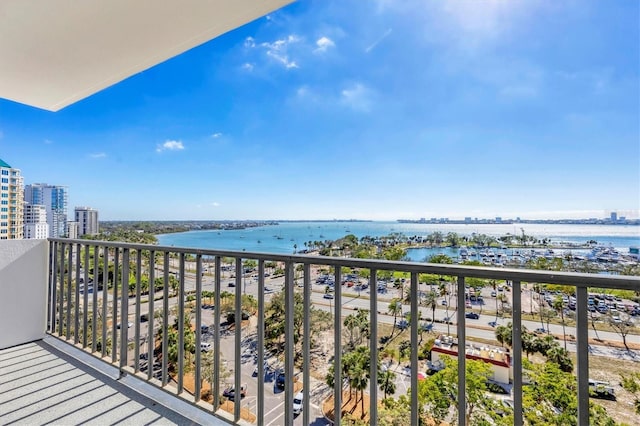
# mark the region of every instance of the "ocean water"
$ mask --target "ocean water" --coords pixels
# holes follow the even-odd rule
[[[494,236],[501,236],[508,233],[520,235],[523,229],[526,234],[540,238],[549,238],[553,242],[561,242],[584,243],[593,239],[600,245],[614,247],[622,253],[628,253],[629,247],[640,246],[640,226],[601,225],[529,224],[488,224],[484,225],[470,224],[423,224],[388,222],[284,222],[279,224],[239,230],[212,230],[158,235],[159,244],[165,246],[275,253],[284,254],[305,249],[305,242],[314,241],[336,240],[348,234],[352,234],[359,238],[366,236],[378,237],[396,233],[400,233],[410,236],[424,236],[437,231],[444,233],[455,232],[460,235],[483,234]],[[447,249],[418,249],[409,251],[408,255],[413,260],[421,261],[435,251],[457,256],[457,249],[448,253]]]

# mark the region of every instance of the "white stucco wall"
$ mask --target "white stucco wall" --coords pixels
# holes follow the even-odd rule
[[[48,259],[48,242],[44,240],[1,240],[0,245],[0,349],[40,339],[44,336],[46,325],[46,298]]]

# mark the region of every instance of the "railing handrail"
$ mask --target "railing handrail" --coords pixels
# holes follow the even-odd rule
[[[303,264],[319,264],[344,267],[383,270],[392,270],[399,269],[405,272],[423,273],[448,276],[461,276],[486,279],[507,280],[534,283],[569,285],[579,288],[590,287],[623,289],[637,291],[640,287],[640,276],[582,273],[558,271],[505,268],[448,264],[439,264],[403,261],[394,261],[374,259],[345,258],[303,254],[280,254],[270,253],[166,246],[82,239],[49,238],[48,241],[70,244],[81,244],[140,250],[150,250],[216,257],[228,257],[272,261],[291,262]]]

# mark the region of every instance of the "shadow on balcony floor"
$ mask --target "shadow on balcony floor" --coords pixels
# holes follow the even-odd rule
[[[107,365],[98,360],[82,360],[82,356],[92,358],[88,355],[50,336],[42,340],[0,350],[0,425],[62,424],[66,425],[85,424],[162,425],[215,424],[217,420],[210,416],[203,421],[205,413],[195,414],[196,419],[186,417],[146,396],[117,380],[117,369]]]

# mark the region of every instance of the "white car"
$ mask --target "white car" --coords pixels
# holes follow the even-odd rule
[[[293,411],[294,415],[300,414],[303,408],[303,401],[304,395],[302,389],[301,391],[297,393],[294,397],[293,402]]]

